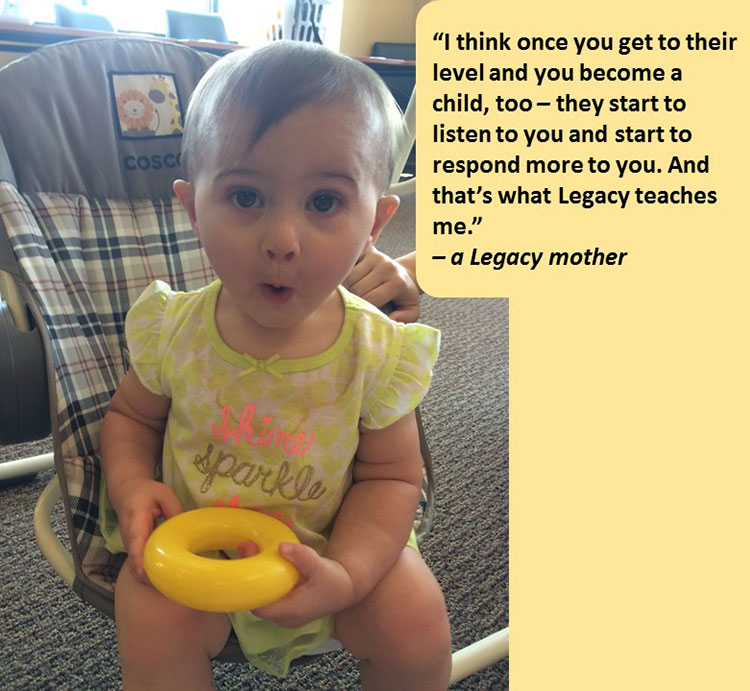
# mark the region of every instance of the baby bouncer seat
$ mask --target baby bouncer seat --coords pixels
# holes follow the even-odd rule
[[[191,91],[217,56],[165,41],[117,37],[76,40],[43,48],[0,69],[0,264],[4,299],[16,290],[16,321],[24,321],[26,306],[43,345],[48,384],[56,476],[42,495],[35,523],[42,550],[50,563],[84,600],[113,616],[113,584],[124,558],[106,550],[97,523],[101,474],[98,452],[98,437],[103,416],[128,364],[123,321],[131,304],[150,283],[159,278],[179,290],[197,289],[213,280],[213,272],[171,187],[179,172],[182,119]],[[481,647],[458,658],[457,679],[505,655],[508,633],[502,632]],[[431,507],[431,469],[429,452],[422,438],[426,470],[424,498],[417,520],[418,536],[428,529]],[[50,510],[61,495],[70,543],[69,551],[59,544],[49,525]],[[238,646],[230,641],[223,659],[243,659]]]

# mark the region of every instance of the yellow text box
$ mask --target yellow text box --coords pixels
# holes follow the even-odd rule
[[[507,5],[463,0],[438,0],[421,10],[417,24],[417,256],[419,284],[432,296],[510,296],[511,542],[511,677],[517,689],[744,689],[750,686],[744,652],[750,608],[750,562],[744,553],[750,516],[746,495],[750,480],[747,434],[750,338],[747,323],[749,237],[747,220],[748,18],[745,5],[723,1],[706,4],[636,2],[621,6],[586,2]]]

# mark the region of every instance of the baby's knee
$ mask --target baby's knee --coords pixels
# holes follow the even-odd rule
[[[419,562],[416,568],[404,569],[402,582],[394,582],[385,619],[388,623],[384,636],[388,641],[387,648],[391,650],[392,654],[415,662],[424,657],[434,659],[435,654],[443,653],[450,654],[450,627],[443,594],[433,575],[417,555],[407,555],[407,561]]]
[[[396,605],[395,610],[397,614],[394,618],[392,629],[395,639],[395,647],[413,655],[418,654],[420,650],[426,647],[434,650],[450,646],[450,627],[443,594],[436,582],[421,583],[417,590]]]
[[[117,581],[115,589],[115,622],[122,654],[124,648],[134,656],[144,657],[169,655],[173,648],[178,649],[188,640],[192,647],[200,644],[207,649],[209,656],[219,653],[229,633],[230,625],[227,617],[186,608],[166,598],[151,585],[139,581],[130,570],[126,562]]]
[[[122,568],[115,587],[115,621],[121,646],[125,645],[131,649],[137,649],[144,654],[151,650],[158,650],[173,639],[172,633],[188,624],[179,620],[180,611],[156,591],[151,585],[142,583],[132,574],[127,563]]]
[[[443,594],[432,573],[417,554],[406,549],[395,566],[363,601],[351,609],[339,614],[336,620],[336,636],[355,657],[375,663],[386,663],[397,668],[412,669],[434,666],[437,660],[450,658],[450,630]]]

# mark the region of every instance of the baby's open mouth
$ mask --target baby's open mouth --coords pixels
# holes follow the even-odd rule
[[[286,286],[268,283],[264,283],[262,286],[263,293],[268,299],[278,303],[289,299],[292,293],[292,288]]]

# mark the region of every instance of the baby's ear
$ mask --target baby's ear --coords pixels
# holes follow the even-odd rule
[[[182,179],[176,179],[173,184],[173,190],[184,208],[188,214],[191,223],[197,232],[195,208],[195,192],[192,184]]]
[[[370,234],[372,242],[376,241],[380,233],[390,220],[398,208],[400,203],[399,197],[392,195],[385,195],[380,197],[377,203],[374,222]]]

